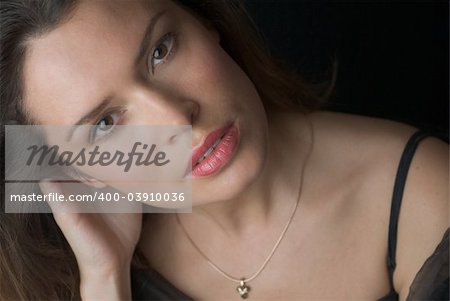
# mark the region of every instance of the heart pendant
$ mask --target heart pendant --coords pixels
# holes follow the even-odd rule
[[[245,278],[242,278],[240,282],[240,284],[236,289],[240,295],[242,299],[246,299],[248,296],[249,290],[250,292],[250,287],[246,285],[245,280]]]

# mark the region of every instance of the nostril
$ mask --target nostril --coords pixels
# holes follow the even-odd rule
[[[185,148],[185,146],[188,146],[190,150],[192,146],[192,126],[190,125],[176,125],[178,126],[173,126],[171,129],[171,134],[170,132],[167,136],[167,140],[166,140],[168,145],[173,145],[178,144],[180,148]]]
[[[174,144],[176,141],[177,137],[176,133],[175,135],[173,135],[169,138],[168,142],[169,140],[169,144]]]

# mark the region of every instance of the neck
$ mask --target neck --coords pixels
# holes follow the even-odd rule
[[[187,224],[190,229],[200,227],[210,230],[216,235],[220,232],[227,237],[251,237],[255,232],[270,228],[275,224],[279,224],[283,221],[288,219],[292,207],[297,200],[301,177],[301,171],[309,152],[312,141],[310,126],[304,115],[300,123],[291,119],[298,119],[298,115],[293,118],[288,114],[275,114],[269,117],[269,145],[267,161],[263,170],[256,180],[236,198],[225,201],[194,207],[192,214],[181,216],[183,224]],[[290,141],[289,148],[286,148],[286,141]]]

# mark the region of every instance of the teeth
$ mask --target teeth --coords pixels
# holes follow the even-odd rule
[[[202,160],[206,158],[208,155],[209,157],[210,152],[211,154],[214,149],[212,146],[211,148],[206,151],[208,152],[204,152],[206,153],[202,156]]]
[[[196,163],[195,165],[199,164],[202,161],[208,157],[215,149],[221,141],[222,137],[221,137],[216,140],[216,141],[204,154]]]
[[[220,138],[218,138],[216,142],[215,142],[211,148],[215,149],[220,142],[222,138],[221,136]]]

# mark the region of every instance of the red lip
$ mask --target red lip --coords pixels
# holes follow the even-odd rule
[[[197,177],[200,176],[206,176],[214,173],[227,163],[233,154],[239,139],[239,132],[235,125],[229,125],[223,128],[218,129],[208,134],[202,145],[195,149],[192,156],[192,175]],[[222,138],[221,142],[214,149],[205,159],[198,164],[195,164],[214,144],[219,138]]]

